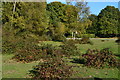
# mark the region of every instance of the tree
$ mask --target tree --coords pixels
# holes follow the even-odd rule
[[[75,6],[78,8],[78,20],[83,20],[81,21],[86,20],[87,17],[88,19],[89,12],[90,14],[89,7],[86,5],[89,3],[85,2],[76,2]]]
[[[40,36],[47,33],[48,29],[47,30],[48,26],[48,23],[49,21],[46,10],[46,2],[42,2],[34,3],[36,2],[31,3],[19,2],[16,3],[16,7],[14,7],[14,3],[13,2],[11,3],[3,3],[3,14],[6,14],[4,15],[3,16],[3,20],[2,18],[3,24],[4,25],[6,25],[10,27],[8,28],[13,28],[12,31],[13,31],[15,35],[21,35],[23,36],[31,34],[39,35]],[[12,26],[9,25],[12,24]],[[13,12],[14,9],[14,14]]]
[[[68,2],[68,5],[72,5],[75,6],[77,14],[78,15],[74,15],[76,16],[76,20],[72,23],[71,23],[70,27],[71,25],[74,29],[73,31],[77,31],[79,35],[80,34],[85,34],[86,33],[86,29],[89,27],[90,24],[91,26],[91,22],[88,18],[88,16],[90,12],[89,11],[89,7],[87,6],[87,2]],[[73,27],[73,26],[74,26],[75,27]]]
[[[49,13],[50,23],[53,24],[54,27],[56,27],[56,22],[63,22],[64,20],[64,14],[65,8],[65,4],[63,4],[60,2],[53,2],[48,4],[47,5],[47,11],[49,11]]]
[[[27,21],[26,24],[26,28],[31,32],[36,34],[37,35],[43,36],[42,35],[47,33],[48,29],[47,30],[48,26],[48,21],[49,23],[48,19],[49,21],[46,10],[46,5],[48,5],[44,2],[39,2],[41,3],[28,3],[26,4],[27,6],[28,7],[24,6],[26,8],[24,9],[28,11],[24,14],[28,15],[26,17]]]
[[[71,5],[66,5],[65,16],[66,23],[65,21],[67,29],[67,33],[71,34],[74,30],[75,31],[78,26],[77,18],[78,14],[78,10],[75,6]]]
[[[53,2],[47,5],[47,10],[49,13],[50,24],[49,22],[50,26],[49,27],[51,31],[50,30],[51,35],[55,35],[58,34],[59,30],[58,32],[58,28],[60,31],[60,29],[64,29],[64,35],[63,33],[64,36],[65,32],[68,33],[70,33],[70,30],[74,29],[70,26],[71,24],[72,23],[73,23],[77,21],[77,14],[78,16],[77,8],[75,6],[71,5],[62,4],[61,2]],[[59,34],[61,34],[60,32]]]
[[[87,29],[87,33],[90,34],[88,33],[93,34],[97,34],[98,29],[99,30],[97,26],[98,19],[97,15],[93,14],[92,14],[87,18],[91,21],[92,21],[91,27],[90,25]]]
[[[119,15],[120,13],[117,7],[116,9],[114,6],[107,6],[106,8],[102,9],[98,16],[98,20],[99,20],[97,25],[98,25],[99,30],[98,33],[99,34],[104,35],[104,37],[109,37],[112,36],[110,37],[117,35],[118,33],[118,27],[120,26],[118,22],[119,18]]]

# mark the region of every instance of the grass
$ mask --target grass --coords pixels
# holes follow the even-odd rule
[[[73,66],[72,69],[74,70],[74,74],[70,77],[73,78],[82,78],[80,77],[85,78],[91,78],[95,77],[100,78],[118,78],[118,72],[119,72],[118,68],[105,68],[101,69],[89,68],[85,66],[82,64],[75,62],[71,62],[75,60],[73,59],[77,59],[80,57],[77,56],[75,56],[71,58],[66,58],[65,60],[67,64]]]
[[[87,44],[76,44],[80,50],[82,54],[83,52],[83,54],[87,51],[85,50],[92,49],[97,49],[110,48],[110,49],[114,54],[118,54],[118,47],[117,42],[116,44],[114,39],[104,40],[106,41],[102,42],[101,39],[95,39],[97,40],[94,39],[90,41],[94,42],[93,43],[93,45]],[[47,41],[48,42],[44,41],[43,43],[48,44],[52,44],[56,46],[59,45],[57,46],[61,45],[61,42]]]
[[[74,78],[78,77],[76,78],[82,78],[80,77],[85,78],[97,77],[100,78],[118,78],[118,69],[117,68],[113,68],[107,69],[108,68],[104,69],[98,69],[83,67],[76,67],[72,68],[76,71],[79,71],[72,76]]]
[[[4,78],[24,78],[28,77],[28,72],[31,68],[32,70],[32,67],[36,65],[37,63],[38,65],[38,62],[26,63],[22,63],[14,61],[16,60],[11,60],[11,59],[13,55],[3,55],[2,59],[3,58],[2,62],[3,60],[2,71],[3,69],[2,76]]]
[[[73,65],[73,70],[75,71],[73,75],[72,74],[71,78],[78,78],[82,77],[86,78],[91,77],[108,78],[118,78],[118,74],[119,70],[116,68],[107,68],[101,69],[89,68],[82,65],[84,64],[74,63],[70,62],[73,61],[74,58],[79,58],[79,56],[73,56],[75,57],[68,58],[64,58],[67,64],[72,65]],[[37,63],[38,65],[38,62],[24,63],[16,62],[16,61],[11,59],[13,55],[11,54],[9,55],[6,54],[2,55],[2,60],[3,58],[2,63],[3,61],[2,66],[2,70],[3,70],[2,74],[3,78],[24,78],[29,77],[28,75],[28,71],[32,69],[32,67],[36,65]],[[79,48],[81,53],[83,54],[85,53],[87,49],[97,49],[110,48],[111,51],[115,54],[119,55],[118,50],[118,46],[116,42],[115,44],[115,40],[112,39],[107,41],[108,40],[106,40],[102,42],[102,41],[98,39],[96,40],[92,40],[94,44],[93,45],[87,44],[77,44],[78,48]],[[48,42],[42,42],[45,43],[57,45],[59,45],[62,43],[60,42],[46,41]]]
[[[110,48],[110,49],[114,54],[118,54],[118,46],[116,42],[115,44],[115,40],[111,40],[102,42],[101,40],[92,40],[93,44],[94,45],[86,44],[79,44],[77,45],[81,52],[84,53],[87,51],[85,50],[92,49],[97,49]]]

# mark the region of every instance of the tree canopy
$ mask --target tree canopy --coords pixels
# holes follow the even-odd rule
[[[120,13],[117,7],[116,9],[114,6],[108,6],[102,10],[101,11],[98,16],[98,27],[99,29],[98,34],[109,35],[107,36],[112,35],[118,34],[118,27],[120,26],[118,22]]]
[[[118,29],[120,25],[118,22],[119,18],[120,18],[119,15],[120,13],[118,9],[113,6],[106,6],[106,8],[102,9],[98,16],[90,13],[89,8],[91,7],[88,7],[86,2],[75,2],[73,5],[71,1],[70,3],[64,4],[60,2],[52,2],[48,4],[45,2],[31,2],[33,3],[27,2],[3,2],[2,13],[4,14],[2,17],[3,27],[3,31],[6,32],[12,32],[15,36],[19,35],[17,36],[50,36],[51,39],[56,39],[56,37],[60,37],[61,35],[61,38],[71,36],[72,32],[78,32],[78,35],[85,34],[94,34],[100,37],[102,37],[99,35],[108,35],[105,37],[109,37],[109,35],[117,35],[118,33]]]

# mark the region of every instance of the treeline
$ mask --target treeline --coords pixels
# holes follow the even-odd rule
[[[60,2],[53,2],[48,4],[45,2],[22,2],[16,2],[18,3],[10,2],[4,2],[3,5],[2,10],[3,16],[2,14],[3,33],[6,37],[10,37],[13,38],[11,36],[17,37],[17,36],[25,38],[29,37],[36,38],[41,38],[41,40],[54,40],[61,41],[67,37],[72,37],[72,33],[75,32],[77,32],[76,36],[79,37],[80,37],[84,34],[93,34],[99,37],[113,37],[117,35],[118,35],[118,28],[120,24],[118,22],[119,18],[119,9],[112,6],[108,6],[100,12],[98,16],[94,15],[95,14],[90,15],[89,7],[88,7],[86,2],[75,2],[74,4],[70,3],[64,4]]]
[[[107,6],[103,9],[102,9],[98,16],[97,16],[93,14],[90,15],[89,18],[92,22],[92,25],[87,29],[87,33],[95,34],[96,36],[101,37],[115,37],[119,36],[120,22],[119,24],[120,16],[120,10],[119,12],[118,8],[116,8],[113,6]]]

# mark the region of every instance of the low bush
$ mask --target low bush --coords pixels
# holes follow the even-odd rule
[[[16,45],[15,43],[16,41],[14,37],[14,36],[13,32],[8,31],[10,32],[6,31],[3,27],[2,40],[2,54],[9,54],[14,53]]]
[[[120,44],[120,37],[118,37],[118,38],[115,42],[119,44]]]
[[[52,38],[53,41],[57,41],[61,42],[66,41],[66,37],[62,35],[53,35]]]
[[[31,42],[30,40],[30,43],[27,39],[27,41],[22,48],[19,48],[16,52],[15,56],[12,58],[15,59],[18,61],[27,62],[36,61],[42,59],[49,58],[53,57],[62,56],[61,50],[57,49],[56,47],[51,44],[40,44],[39,47],[37,42],[35,43],[36,42]]]
[[[93,45],[93,43],[88,37],[84,37],[80,40],[76,40],[80,43],[78,44],[89,44]]]
[[[105,42],[105,40],[101,40],[101,42]]]
[[[49,44],[41,43],[39,46],[42,51],[43,53],[44,51],[44,54],[48,57],[49,56],[50,57],[54,57],[61,56],[61,58],[63,54],[62,53],[60,48],[58,47],[60,46],[54,46],[51,44]]]
[[[50,36],[44,35],[40,36],[39,37],[39,41],[51,41],[52,40]]]
[[[101,50],[100,51],[96,49],[97,50],[91,50],[89,49],[86,54],[81,55],[84,57],[86,61],[85,65],[91,67],[101,68],[109,66],[109,67],[113,67],[117,66],[117,62],[116,58],[113,53],[108,49],[110,48],[106,48]]]
[[[72,54],[72,56],[80,54],[80,52],[78,50],[77,46],[75,45],[76,43],[76,41],[72,40],[68,40],[63,43],[65,44],[60,46],[63,54],[66,56],[71,56]]]
[[[25,62],[29,62],[33,61],[38,60],[38,57],[39,59],[42,55],[42,52],[40,48],[37,44],[37,42],[31,39],[27,40],[29,39],[24,39],[26,40],[19,41],[19,45],[16,46],[17,48],[15,52],[15,56],[14,54],[13,59],[17,59],[15,60]]]
[[[14,44],[10,41],[4,41],[3,39],[2,46],[2,54],[11,54],[15,52],[15,44]]]
[[[29,71],[30,73],[29,72],[30,76],[31,76],[35,79],[39,79],[43,78],[46,79],[50,79],[57,78],[58,79],[63,78],[67,78],[71,76],[72,74],[71,66],[66,65],[62,59],[60,58],[50,58],[45,61],[47,62],[41,63],[40,63],[32,68],[34,69]]]
[[[29,32],[23,32],[18,34],[14,34],[16,33],[10,31],[10,29],[5,29],[4,27],[2,37],[2,53],[5,54],[14,54],[17,50],[17,49],[21,47],[22,49],[25,45],[26,44],[30,43],[29,44],[32,42],[33,43],[35,41],[39,41],[37,40],[42,41],[46,41],[51,40],[50,36],[45,35],[41,36],[39,36]]]
[[[72,59],[74,60],[69,62],[81,64],[85,64],[86,60],[81,56],[78,58],[74,58]]]

